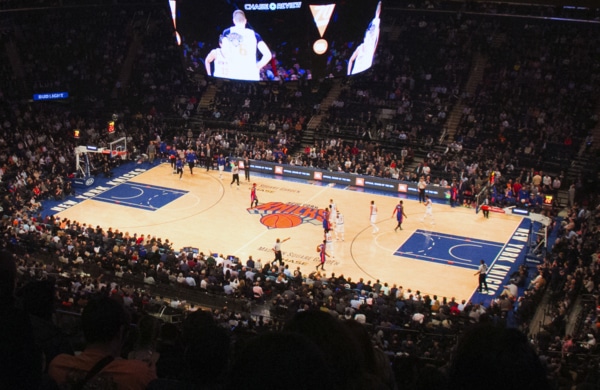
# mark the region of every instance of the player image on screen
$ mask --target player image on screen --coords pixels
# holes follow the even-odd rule
[[[220,35],[219,40],[219,48],[212,49],[206,57],[205,60],[205,66],[207,75],[217,77],[224,78],[228,78],[228,66],[227,61],[223,52],[222,47],[223,35]],[[211,63],[214,68],[211,72]]]
[[[242,10],[235,10],[233,13],[233,26],[225,29],[222,35],[222,42],[221,49],[227,69],[227,78],[241,80],[257,81],[260,80],[260,69],[267,65],[272,58],[272,54],[269,48],[258,33],[251,29],[246,27],[247,21],[245,14]],[[257,51],[260,52],[260,58],[257,62]]]
[[[243,81],[267,81],[282,82],[339,77],[345,77],[362,72],[374,63],[373,55],[378,45],[380,30],[385,24],[385,18],[379,21],[380,11],[386,12],[377,0],[369,0],[337,2],[324,0],[307,2],[298,1],[238,0],[182,1],[175,2],[176,8],[173,23],[181,40],[177,41],[181,49],[186,70],[190,78],[203,76]],[[327,41],[326,52],[319,54],[314,51],[314,43],[321,40]],[[351,57],[360,44],[358,51]]]
[[[370,23],[365,33],[363,42],[358,46],[349,59],[347,73],[349,75],[354,75],[364,71],[371,67],[376,48],[378,43],[380,31],[380,24],[381,2],[379,2],[376,7],[375,16]]]

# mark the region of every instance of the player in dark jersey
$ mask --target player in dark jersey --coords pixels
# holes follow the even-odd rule
[[[398,204],[395,207],[392,215],[392,219],[395,213],[396,216],[397,222],[397,225],[394,230],[397,231],[398,229],[403,230],[402,227],[403,218],[407,218],[407,217],[404,211],[403,202],[401,199]]]

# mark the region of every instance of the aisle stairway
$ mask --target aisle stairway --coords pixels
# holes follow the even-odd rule
[[[218,81],[216,82],[212,82],[208,85],[206,89],[202,95],[198,104],[197,110],[199,114],[200,113],[206,111],[210,109],[215,99],[218,89]]]
[[[593,137],[594,142],[591,147],[592,151],[597,152],[600,148],[600,121],[598,121],[593,129],[592,128],[591,134]],[[600,99],[597,100],[595,112],[596,117],[600,118]]]
[[[126,88],[130,81],[134,63],[142,45],[142,38],[136,33],[134,33],[133,38],[126,57],[124,61],[119,74],[118,81],[119,87],[115,86],[111,93],[111,98],[116,99],[119,97],[120,91]]]
[[[8,57],[15,77],[22,80],[24,76],[23,68],[21,60],[16,44],[11,40],[6,43],[5,47],[6,53]]]
[[[312,116],[307,125],[307,127],[303,134],[301,142],[302,147],[311,146],[314,144],[315,138],[315,133],[321,126],[328,115],[328,111],[334,101],[338,99],[343,88],[341,80],[337,79],[333,80],[331,88],[320,104],[320,110],[317,114]]]
[[[475,94],[478,86],[483,81],[484,72],[487,65],[487,58],[480,53],[475,53],[473,57],[472,65],[468,79],[461,96],[470,97]],[[447,131],[443,138],[450,141],[453,140],[462,117],[462,113],[466,105],[462,97],[454,106],[446,122]],[[443,139],[439,139],[439,143],[443,143]]]
[[[558,195],[559,204],[563,207],[568,206],[568,189],[571,184],[576,182],[580,177],[583,182],[584,186],[595,187],[589,183],[597,183],[600,179],[600,165],[598,157],[600,156],[600,146],[598,141],[600,140],[600,121],[598,121],[595,126],[590,132],[593,138],[592,145],[588,147],[584,139],[577,154],[572,160],[566,173],[566,178]],[[595,115],[600,117],[600,98],[596,105]]]
[[[20,93],[25,92],[26,89],[25,76],[20,55],[17,46],[13,40],[11,40],[6,42],[5,47],[5,53],[8,58],[10,63],[10,67],[12,70],[12,74],[14,78],[14,87],[19,91],[15,91]]]

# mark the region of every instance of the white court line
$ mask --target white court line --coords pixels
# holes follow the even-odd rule
[[[481,245],[465,244],[459,244],[461,245],[456,245],[449,248],[448,253],[453,257],[460,260],[467,261],[472,263],[473,261],[469,259],[465,259],[457,256],[452,253],[453,250],[458,247],[471,246],[471,247],[482,248],[482,246]]]
[[[450,263],[462,265],[469,266],[474,269],[478,267],[470,261],[466,262],[458,260],[452,260],[423,255],[419,255],[413,252],[404,252],[397,254],[393,254],[396,256],[404,257],[415,260],[424,261],[430,261],[435,263],[439,263],[451,265]]]
[[[393,235],[397,237],[401,237],[396,233],[392,233],[389,231],[385,231],[382,233],[378,234],[375,238],[375,246],[386,252],[391,252],[392,254],[396,252],[398,247],[399,248],[406,243],[406,242],[410,236],[406,237],[398,246],[390,248],[387,247],[382,244],[379,243],[379,239],[384,235]]]
[[[194,204],[187,204],[183,207],[175,208],[173,208],[169,210],[170,212],[177,211],[193,209],[197,208],[195,207],[200,204],[200,199],[196,194],[189,192],[191,193],[185,194],[189,197],[194,197],[196,200]],[[168,205],[168,204],[164,206],[161,207],[164,207]],[[173,202],[173,201],[169,203],[169,204]]]
[[[482,244],[487,246],[498,247],[504,247],[504,244],[490,241],[467,238],[464,238],[449,236],[442,233],[434,233],[427,231],[428,232],[420,231],[416,231],[413,233],[427,236],[428,235],[433,237],[440,238],[457,241],[467,242],[471,244]]]
[[[116,201],[112,198],[107,198],[99,196],[98,196],[94,198],[94,200],[107,201],[110,203],[118,205],[124,205],[130,207],[147,210],[156,210],[157,208],[150,206],[145,206],[144,204],[140,204],[131,202],[121,201]]]
[[[140,190],[139,194],[131,196],[125,197],[123,197],[111,196],[112,199],[123,200],[129,199],[133,199],[139,197],[140,197],[144,194],[144,190],[141,188],[133,186],[130,186],[131,189],[137,189],[139,192]]]

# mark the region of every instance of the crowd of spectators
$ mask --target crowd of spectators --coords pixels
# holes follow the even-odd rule
[[[313,89],[313,83],[273,84],[258,84],[239,82],[223,82],[210,106],[209,110],[204,116],[207,123],[223,124],[232,130],[242,130],[248,133],[274,134],[278,131],[283,133],[290,143],[287,147],[293,146],[299,142],[310,118],[315,102],[321,100],[324,94],[321,90],[326,84],[320,85],[315,80]]]
[[[522,293],[515,294],[510,287],[489,305],[451,298],[432,296],[397,285],[379,281],[352,280],[341,275],[327,275],[316,272],[306,275],[283,264],[264,263],[250,258],[245,260],[231,259],[223,254],[173,250],[168,240],[95,227],[64,219],[45,218],[21,212],[16,219],[4,218],[5,248],[16,255],[18,272],[22,286],[37,280],[50,280],[55,289],[50,301],[63,310],[81,310],[98,292],[118,298],[136,316],[160,312],[166,307],[192,312],[203,309],[177,298],[189,291],[228,297],[230,301],[249,302],[251,307],[267,304],[271,311],[262,318],[248,310],[237,311],[223,306],[208,311],[217,325],[228,330],[233,338],[265,331],[278,331],[301,312],[326,312],[328,317],[345,321],[353,320],[366,326],[373,344],[393,362],[397,373],[396,381],[409,381],[401,375],[407,364],[430,364],[440,369],[449,359],[457,337],[476,323],[507,324],[512,318],[525,330],[536,306],[547,288],[557,308],[556,316],[538,336],[539,351],[555,379],[579,383],[586,378],[574,378],[568,370],[580,370],[584,358],[596,355],[595,341],[598,336],[597,300],[600,283],[598,279],[597,210],[575,207],[566,222],[558,227],[559,238],[538,269],[538,275],[530,281],[526,264],[510,280]],[[584,313],[585,318],[576,334],[566,334],[567,316],[581,291],[593,297],[592,311]],[[162,291],[178,294],[171,297],[157,295]]]
[[[37,323],[36,335],[51,322],[52,306],[79,313],[98,293],[119,300],[139,324],[140,337],[149,325],[161,328],[137,344],[124,349],[122,353],[156,352],[157,386],[182,385],[180,381],[204,386],[231,385],[225,378],[227,362],[247,370],[255,349],[270,346],[273,371],[258,367],[244,380],[257,380],[263,372],[273,375],[278,363],[290,361],[298,370],[302,367],[285,346],[309,354],[317,363],[314,371],[298,371],[309,379],[322,372],[321,383],[331,383],[331,387],[364,388],[366,383],[377,383],[381,388],[416,387],[427,379],[441,386],[445,373],[452,384],[458,383],[458,367],[443,363],[459,361],[452,352],[460,334],[477,322],[504,325],[512,320],[526,332],[536,304],[548,288],[556,315],[536,341],[552,380],[563,385],[593,381],[597,359],[580,357],[597,356],[598,320],[598,257],[597,198],[574,195],[569,215],[558,228],[559,237],[536,271],[523,267],[510,281],[522,290],[516,296],[510,288],[489,306],[415,291],[397,281],[367,281],[316,272],[306,275],[283,264],[263,263],[250,259],[235,259],[210,251],[196,255],[181,248],[172,248],[167,238],[145,236],[140,232],[125,232],[42,215],[43,200],[65,198],[72,192],[69,179],[74,167],[72,130],[79,128],[85,138],[102,146],[108,141],[102,137],[106,112],[96,116],[74,112],[60,105],[19,103],[5,96],[0,99],[2,111],[0,151],[2,194],[2,246],[14,255],[20,298],[27,310],[47,322]],[[377,133],[382,126],[373,125],[373,136],[348,137],[340,133],[320,140],[297,159],[288,158],[281,148],[293,146],[290,134],[283,126],[306,122],[316,105],[284,87],[227,84],[215,104],[222,106],[223,99],[250,99],[249,112],[257,109],[264,124],[275,127],[264,135],[249,133],[235,126],[193,132],[184,126],[174,127],[165,119],[167,115],[183,116],[182,104],[192,116],[202,91],[200,83],[181,93],[184,78],[170,60],[177,50],[162,41],[168,18],[159,11],[154,24],[139,36],[110,34],[97,46],[99,55],[125,59],[131,42],[140,38],[142,55],[132,64],[132,79],[117,98],[132,104],[117,113],[122,124],[114,137],[129,136],[132,153],[144,151],[150,139],[171,144],[180,149],[194,146],[202,150],[208,144],[214,153],[264,159],[281,159],[292,163],[414,181],[429,168],[432,183],[468,182],[476,187],[494,174],[500,188],[520,182],[545,190],[544,176],[530,166],[500,167],[504,152],[487,161],[482,152],[449,145],[447,152],[427,149],[428,156],[411,171],[404,165],[414,154],[413,145],[420,144],[421,132],[415,129],[416,139],[391,151],[382,145],[387,133]],[[191,300],[185,304],[176,296],[160,296],[163,291],[183,294],[192,290],[250,304],[239,311],[226,307],[203,311]],[[187,310],[189,319],[182,326],[154,324],[146,314],[168,307]],[[25,78],[30,88],[59,80],[57,85],[72,85],[72,74],[49,66],[41,79]],[[590,300],[576,334],[566,334],[567,317],[583,292]],[[111,95],[119,69],[99,63],[93,72],[106,80],[102,95]],[[60,352],[72,352],[72,348],[55,346],[65,334],[58,331],[46,346],[46,364]],[[282,101],[292,105],[281,112],[262,111],[277,96],[273,88],[283,88]],[[377,106],[366,84],[348,87],[349,93]],[[72,46],[73,55],[82,59],[73,69],[85,70],[86,44]],[[99,22],[86,34],[98,39],[106,26]],[[281,331],[304,334],[305,338],[278,340]],[[260,305],[271,309],[261,318],[250,310]],[[432,34],[450,31],[431,20]],[[46,290],[30,292],[27,286],[46,282]],[[316,328],[328,329],[325,335],[308,333]],[[438,84],[425,83],[424,91],[439,88]],[[441,133],[426,134],[425,145]],[[37,299],[47,307],[26,306]],[[362,339],[362,349],[348,347]],[[202,353],[208,347],[222,356]],[[231,342],[238,353],[227,354]],[[147,98],[134,107],[135,97]],[[357,120],[369,124],[368,114]],[[394,87],[397,78],[384,80]],[[212,368],[192,373],[198,366]],[[24,33],[25,43],[34,38]],[[515,370],[505,373],[520,378]],[[203,338],[196,333],[207,328]]]
[[[439,137],[449,110],[468,74],[472,55],[473,34],[479,25],[473,21],[430,16],[426,20],[417,16],[404,15],[395,19],[399,36],[392,42],[383,42],[378,49],[378,54],[371,71],[363,77],[350,79],[339,97],[328,110],[329,117],[324,130],[330,133],[341,133],[349,137],[361,136],[369,130],[371,137],[387,141],[390,148],[417,141],[423,142],[427,136]],[[424,42],[436,42],[432,46]]]
[[[600,265],[597,257],[600,252],[598,222],[599,208],[590,209],[587,205],[575,205],[569,209],[567,216],[558,227],[558,237],[551,250],[538,267],[538,275],[530,281],[528,287],[530,291],[547,290],[549,297],[548,315],[537,338],[538,351],[552,374],[561,378],[561,387],[575,386],[579,380],[577,376],[593,376],[588,370],[597,362],[593,357],[598,355],[597,341],[599,336],[600,321],[598,315],[598,292],[600,288],[598,273]],[[575,317],[575,321],[568,319]]]

